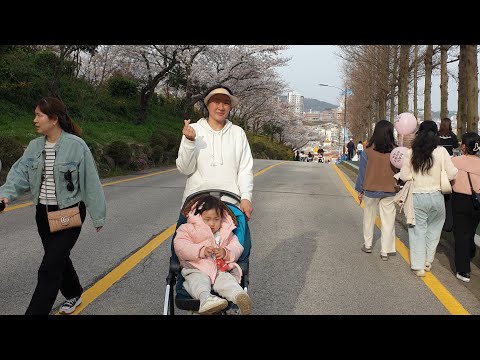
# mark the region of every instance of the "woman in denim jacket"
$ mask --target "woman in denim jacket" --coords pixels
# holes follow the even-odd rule
[[[81,219],[83,225],[87,208],[98,233],[105,223],[106,204],[103,190],[92,154],[85,142],[80,138],[81,130],[67,115],[65,106],[58,98],[47,97],[40,100],[34,107],[35,116],[33,123],[38,134],[44,135],[31,141],[21,158],[17,160],[8,173],[5,184],[0,187],[0,201],[6,205],[28,190],[32,193],[34,206],[36,204],[36,222],[45,253],[38,271],[38,281],[26,313],[27,315],[42,314],[49,314],[57,297],[58,291],[67,299],[60,308],[60,313],[72,313],[82,301],[81,297],[83,290],[70,258],[70,253],[80,234],[81,227],[67,229],[54,233],[50,232],[46,211],[52,211],[79,206]]]

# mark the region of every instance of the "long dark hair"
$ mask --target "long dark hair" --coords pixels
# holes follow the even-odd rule
[[[467,154],[471,155],[475,155],[480,149],[480,135],[474,132],[468,132],[462,135],[462,144],[464,144],[466,148]]]
[[[67,113],[65,104],[59,99],[55,97],[44,97],[35,104],[33,108],[34,112],[37,107],[38,107],[42,113],[46,114],[50,118],[57,118],[60,126],[63,130],[76,136],[81,137],[82,131],[80,127],[71,120]]]
[[[397,146],[395,142],[394,135],[394,127],[392,123],[386,120],[379,120],[375,126],[374,131],[371,137],[368,141],[366,148],[368,148],[374,145],[374,150],[381,153],[389,153]]]
[[[451,119],[447,118],[442,118],[440,123],[440,127],[438,131],[439,135],[440,135],[444,136],[450,134],[448,133],[452,132]]]
[[[432,153],[439,144],[437,124],[433,121],[429,120],[425,120],[420,124],[419,129],[412,144],[412,154],[411,163],[415,172],[427,173],[433,165],[433,160]]]

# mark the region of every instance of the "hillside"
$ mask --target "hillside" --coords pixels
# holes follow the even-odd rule
[[[82,128],[82,137],[90,148],[95,158],[101,176],[113,176],[164,165],[174,166],[182,133],[185,110],[181,99],[154,94],[147,106],[145,118],[139,122],[140,104],[139,84],[129,76],[118,74],[111,77],[101,85],[96,86],[84,79],[66,72],[58,76],[58,94],[66,105],[68,115]],[[49,89],[59,60],[56,55],[48,51],[39,51],[11,48],[5,49],[0,46],[0,159],[3,165],[0,176],[0,184],[11,166],[22,154],[29,141],[38,136],[33,125],[33,105],[43,97],[50,93]],[[263,159],[293,159],[292,150],[270,137],[247,132],[254,158]],[[189,117],[198,120],[202,115],[193,109]],[[66,59],[63,66],[72,65]]]
[[[336,105],[326,102],[311,98],[304,98],[304,112],[310,112],[310,108],[313,111],[323,111],[333,109],[338,107],[340,105]]]
[[[312,98],[304,98],[304,112],[310,112],[311,109],[313,113],[314,112],[319,112],[335,108],[336,108],[340,105],[336,105],[326,102],[322,101]],[[281,102],[282,101],[287,102],[288,97],[286,95],[280,97]]]

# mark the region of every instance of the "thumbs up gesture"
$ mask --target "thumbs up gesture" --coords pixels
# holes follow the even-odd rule
[[[186,120],[184,120],[184,126],[182,132],[182,133],[188,140],[193,141],[195,140],[196,135],[195,131],[191,125],[190,127],[190,119]]]

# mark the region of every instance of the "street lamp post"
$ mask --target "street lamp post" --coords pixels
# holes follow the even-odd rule
[[[343,89],[338,87],[325,84],[318,84],[319,86],[336,88],[344,92],[344,120],[345,132],[343,136],[344,143],[343,141],[344,150],[345,150],[346,142],[346,138],[345,138],[347,131],[347,88]],[[340,132],[339,134],[339,139],[340,137]]]

